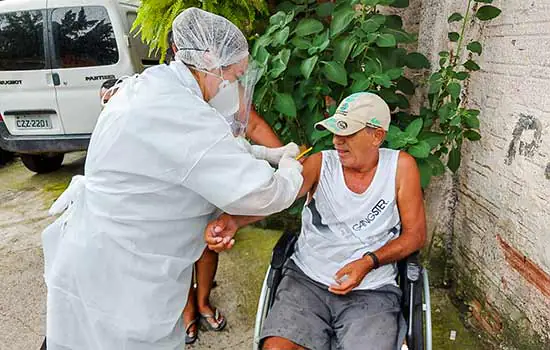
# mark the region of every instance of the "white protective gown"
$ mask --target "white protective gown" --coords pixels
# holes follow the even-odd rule
[[[140,76],[127,79],[103,112],[93,134],[86,161],[85,176],[75,177],[68,189],[51,209],[56,213],[68,207],[60,218],[43,232],[46,283],[48,288],[47,307],[47,350],[171,350],[184,348],[184,331],[181,318],[191,280],[192,266],[205,248],[203,233],[216,208],[232,214],[245,215],[269,215],[289,207],[295,199],[303,180],[297,169],[282,169],[275,171],[264,161],[255,159],[234,138],[226,121],[203,100],[199,87],[186,66],[178,61],[168,66],[158,66],[147,70]]]

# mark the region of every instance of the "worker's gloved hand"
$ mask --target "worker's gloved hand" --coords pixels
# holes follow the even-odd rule
[[[299,170],[297,171],[302,172],[303,168],[302,164],[294,158],[296,157],[293,152],[288,152],[290,153],[284,153],[280,160],[278,164],[278,168],[280,169],[284,169],[286,168]]]
[[[273,165],[279,164],[281,159],[285,154],[293,158],[297,156],[300,152],[299,147],[293,142],[292,142],[282,147],[276,148],[268,148],[264,146],[256,146],[258,145],[251,146],[251,153],[258,159],[262,159],[267,161]]]
[[[241,146],[247,150],[247,152],[252,152],[252,145],[243,137],[236,137],[237,143]]]

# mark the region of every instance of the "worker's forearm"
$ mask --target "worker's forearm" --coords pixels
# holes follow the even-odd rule
[[[249,126],[246,133],[248,138],[256,144],[272,148],[281,147],[283,145],[277,136],[273,131],[267,122],[260,117],[253,109],[250,116]]]
[[[410,236],[404,235],[390,242],[374,252],[378,258],[380,266],[387,264],[393,263],[408,257],[408,256],[422,248],[425,242],[425,233],[422,238],[415,234]]]

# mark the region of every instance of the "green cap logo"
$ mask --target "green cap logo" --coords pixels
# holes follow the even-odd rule
[[[370,123],[377,126],[381,126],[381,124],[379,120],[375,117],[373,117],[370,121]]]

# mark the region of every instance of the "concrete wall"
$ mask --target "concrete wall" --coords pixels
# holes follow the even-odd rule
[[[466,142],[463,151],[463,162],[457,176],[445,176],[432,183],[427,193],[429,232],[442,235],[454,257],[455,281],[471,302],[473,314],[481,326],[494,335],[522,349],[550,349],[550,69],[550,0],[495,0],[494,4],[503,10],[500,17],[480,27],[474,24],[469,33],[484,45],[484,53],[478,61],[483,70],[474,73],[468,87],[467,99],[470,107],[480,109],[482,141],[473,143]],[[449,28],[446,17],[454,11],[464,12],[467,0],[411,0],[414,9],[421,3],[420,33],[418,50],[429,56],[435,65],[437,61],[437,53],[446,47]]]

